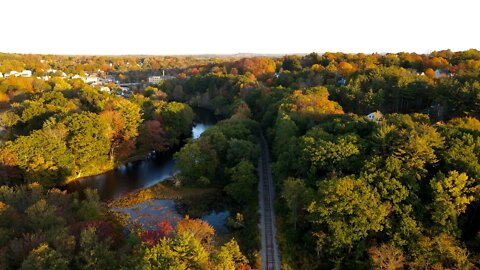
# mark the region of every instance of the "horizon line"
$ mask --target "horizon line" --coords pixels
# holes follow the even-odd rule
[[[312,53],[316,53],[320,55],[327,53],[359,54],[376,54],[383,55],[387,54],[410,53],[414,53],[422,55],[427,55],[433,52],[446,51],[459,52],[471,50],[480,50],[476,48],[472,48],[464,50],[456,50],[456,51],[446,48],[448,49],[434,50],[428,50],[424,52],[408,51],[398,51],[394,52],[390,51],[374,52],[363,52],[359,51],[355,52],[329,51],[318,52],[318,51],[305,52],[285,53],[270,53],[248,52],[226,53],[203,53],[181,54],[152,54],[148,53],[144,54],[139,53],[139,54],[134,53],[132,54],[96,54],[88,53],[84,54],[68,53],[48,53],[14,52],[6,52],[0,51],[0,54],[34,55],[44,55],[67,56],[91,56],[110,57],[131,56],[135,56],[137,57],[142,56],[185,57],[231,57],[254,56],[270,56],[274,57],[292,55],[304,56]]]

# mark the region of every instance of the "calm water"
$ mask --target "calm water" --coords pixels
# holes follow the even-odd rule
[[[140,225],[147,230],[154,230],[158,228],[158,224],[163,221],[169,221],[174,227],[178,220],[182,219],[182,216],[177,212],[175,200],[160,200],[155,199],[134,205],[130,207],[120,208],[113,208],[112,210],[127,214],[129,215],[131,220],[134,220],[136,224]],[[227,234],[229,231],[225,224],[226,224],[226,220],[229,216],[229,211],[221,211],[219,212],[214,211],[202,216],[201,219],[209,223],[215,230],[216,234]]]

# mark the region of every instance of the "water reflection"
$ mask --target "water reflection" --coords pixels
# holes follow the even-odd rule
[[[219,212],[213,211],[211,213],[206,215],[202,216],[202,219],[209,223],[215,230],[217,234],[225,234],[229,232],[227,227],[226,226],[226,220],[229,216],[230,215],[229,211],[223,211]]]
[[[145,202],[137,204],[133,206],[124,208],[113,208],[112,210],[119,212],[124,213],[129,215],[129,219],[133,220],[136,224],[142,227],[147,230],[154,230],[158,228],[158,224],[163,221],[167,221],[174,225],[181,217],[175,209],[175,201],[171,200],[150,200]]]
[[[120,208],[114,208],[111,210],[127,214],[132,221],[136,224],[147,230],[154,230],[158,228],[158,224],[163,221],[167,221],[174,226],[183,217],[176,211],[176,202],[173,200],[160,200],[155,199],[134,205],[130,207]],[[203,216],[200,218],[212,226],[217,234],[226,234],[229,232],[226,226],[226,220],[230,214],[229,211],[221,211],[219,212],[213,211]]]

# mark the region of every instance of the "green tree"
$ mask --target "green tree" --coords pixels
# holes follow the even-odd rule
[[[246,204],[252,201],[252,197],[258,195],[252,191],[256,188],[258,182],[255,167],[250,161],[242,160],[235,166],[228,171],[232,182],[225,186],[225,190],[229,196],[235,199],[238,203]]]
[[[69,269],[69,261],[54,249],[51,249],[48,244],[44,243],[38,247],[31,251],[30,253],[22,263],[20,269],[25,270],[64,270]]]
[[[145,264],[144,269],[152,270],[155,269],[169,269],[173,270],[178,269],[201,269],[207,266],[209,259],[209,254],[201,244],[199,240],[194,237],[193,233],[189,232],[185,232],[175,235],[171,238],[164,238],[156,245],[146,250],[144,257]]]
[[[299,56],[293,55],[291,56],[285,56],[283,60],[282,67],[284,70],[293,71],[298,71],[302,69],[302,67]]]
[[[176,169],[179,169],[181,178],[190,181],[198,180],[202,183],[208,183],[214,179],[219,162],[216,151],[212,147],[208,141],[203,139],[196,140],[198,141],[188,143],[179,151],[174,156]]]
[[[249,141],[237,139],[234,138],[228,141],[226,160],[227,160],[227,164],[232,165],[236,164],[242,160],[247,160],[251,162],[256,162],[260,154],[259,152],[258,146]]]
[[[144,270],[166,270],[187,269],[187,264],[183,261],[179,257],[176,251],[172,248],[171,243],[171,239],[167,238],[162,238],[158,244],[150,248],[146,248],[145,253],[143,257]]]
[[[459,215],[465,212],[467,207],[470,203],[478,198],[478,193],[480,187],[475,185],[475,180],[470,178],[464,173],[459,173],[456,171],[450,171],[446,177],[443,173],[439,173],[430,181],[430,185],[433,191],[433,201],[432,206],[433,212],[432,217],[434,222],[436,222],[441,230],[450,233],[456,233],[457,229],[457,220]]]
[[[378,193],[373,189],[362,179],[357,179],[349,177],[331,179],[320,184],[317,198],[309,205],[307,209],[310,214],[311,221],[315,224],[323,225],[325,229],[324,233],[327,233],[326,246],[335,249],[352,247],[355,242],[364,238],[371,232],[381,231],[384,227],[385,219],[389,212],[389,207],[381,202]]]
[[[285,201],[289,210],[290,210],[289,215],[290,221],[294,224],[294,228],[296,231],[299,211],[301,211],[307,201],[309,196],[307,188],[306,188],[304,180],[292,178],[289,178],[284,181],[282,189],[281,196]]]
[[[239,266],[247,264],[248,262],[247,258],[241,253],[240,248],[237,243],[234,239],[232,239],[221,247],[219,251],[213,254],[213,261],[215,265],[214,269],[221,270],[235,270]]]
[[[140,107],[136,104],[127,100],[122,100],[118,104],[116,108],[121,114],[123,121],[124,125],[122,131],[122,136],[124,140],[128,140],[134,138],[138,135],[138,127],[142,121],[142,117],[140,111],[141,111]]]
[[[74,163],[76,170],[76,177],[80,177],[83,172],[96,172],[101,170],[97,167],[108,163],[109,141],[105,134],[106,127],[97,114],[86,112],[81,113],[76,113],[66,117],[63,121],[68,130],[67,145],[72,152],[74,157]]]
[[[23,171],[25,179],[29,182],[37,181],[46,186],[52,186],[58,184],[62,184],[66,177],[70,175],[74,169],[72,166],[74,156],[71,150],[67,146],[62,137],[56,137],[45,131],[34,131],[28,136],[20,136],[15,141],[6,143],[5,147],[0,155],[5,165],[18,166]]]
[[[303,149],[302,157],[306,164],[304,165],[309,167],[312,174],[315,175],[320,170],[325,172],[334,171],[351,170],[353,164],[355,164],[356,159],[360,153],[359,138],[357,134],[350,134],[334,136],[320,129],[312,129],[306,136],[302,137],[302,144],[301,149]]]
[[[160,116],[162,118],[165,129],[169,137],[169,141],[170,145],[178,144],[180,137],[184,137],[190,135],[194,116],[192,109],[187,105],[183,103],[175,102],[169,102],[164,106],[157,110],[157,112]]]
[[[460,246],[457,240],[447,234],[443,233],[434,237],[422,237],[418,242],[414,249],[412,249],[412,255],[413,259],[409,264],[412,269],[473,269],[468,260],[468,254],[467,250]]]
[[[87,270],[87,269],[94,270],[113,269],[117,269],[117,265],[116,262],[118,262],[113,251],[109,250],[109,246],[108,242],[104,241],[99,241],[95,228],[92,227],[82,230],[80,237],[79,244],[79,251],[75,259],[76,264],[78,269]]]

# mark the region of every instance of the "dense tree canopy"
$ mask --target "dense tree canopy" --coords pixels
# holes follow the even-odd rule
[[[246,257],[252,262],[258,247],[257,175],[255,169],[259,155],[256,138],[262,129],[271,145],[272,169],[277,190],[278,234],[283,266],[287,269],[474,269],[480,267],[479,213],[480,143],[480,51],[472,49],[464,52],[435,51],[428,54],[406,53],[369,54],[313,53],[303,56],[227,58],[128,56],[109,57],[0,54],[0,73],[30,69],[34,76],[0,78],[0,183],[11,185],[37,182],[44,186],[58,186],[74,178],[102,172],[124,162],[145,157],[149,151],[164,151],[182,145],[182,140],[189,137],[194,116],[190,105],[206,108],[225,119],[202,134],[200,138],[188,141],[175,156],[179,183],[186,185],[218,188],[233,206],[229,222],[239,242],[230,241],[218,248],[211,247],[209,229],[193,219],[179,223],[188,228],[162,225],[159,232],[147,233],[131,243],[117,239],[120,225],[104,211],[93,195],[88,192],[81,198],[54,190],[47,192],[36,185],[0,188],[0,258],[0,268],[46,269],[83,268],[128,268],[133,265],[147,269],[205,268],[210,269],[248,269]],[[77,78],[88,74],[111,80],[101,86],[89,84]],[[156,85],[147,86],[148,76],[161,74],[162,68],[172,77]],[[116,93],[124,82],[132,82],[131,94],[123,96]],[[191,231],[201,228],[203,238]],[[113,92],[102,91],[102,86],[108,86]]]

